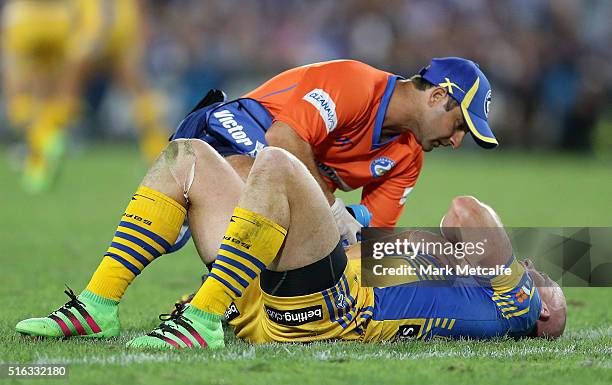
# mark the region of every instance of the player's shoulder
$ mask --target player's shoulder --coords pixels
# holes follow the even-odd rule
[[[360,61],[349,59],[339,59],[336,60],[314,63],[307,66],[311,73],[325,74],[329,74],[335,77],[350,78],[358,76],[362,82],[365,79],[386,79],[391,73],[378,69],[370,65]]]
[[[313,63],[308,65],[310,67],[315,67],[320,68],[324,67],[331,68],[333,67],[365,69],[367,68],[371,69],[375,69],[375,68],[363,62],[357,60],[351,59],[335,59],[337,60],[332,60]]]

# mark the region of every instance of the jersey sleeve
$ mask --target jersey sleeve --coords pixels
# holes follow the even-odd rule
[[[287,123],[304,140],[313,145],[318,145],[332,132],[347,125],[365,118],[369,106],[373,101],[373,84],[383,73],[362,63],[350,61],[341,61],[312,66],[307,69],[293,90],[291,96],[274,120]]]
[[[504,267],[510,268],[510,274],[505,274],[494,277],[490,280],[491,287],[497,294],[502,294],[510,292],[518,287],[525,274],[525,269],[518,261],[513,255],[509,261]]]
[[[414,187],[418,178],[422,163],[422,153],[419,153],[416,157],[402,173],[384,180],[378,183],[373,183],[363,186],[361,204],[366,206],[373,216],[370,226],[375,227],[394,227],[402,214],[407,197]]]
[[[541,301],[539,293],[532,280],[523,267],[513,255],[511,259],[505,266],[511,269],[511,273],[497,276],[491,279],[491,286],[488,290],[490,291],[492,300],[497,307],[502,317],[507,321],[509,329],[510,335],[516,335],[520,336],[525,335],[530,332],[539,316],[541,308]]]

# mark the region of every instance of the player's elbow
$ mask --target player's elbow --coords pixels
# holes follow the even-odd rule
[[[443,221],[443,227],[471,227],[480,222],[478,220],[483,214],[484,207],[474,196],[460,196],[453,199],[450,207]]]
[[[283,145],[290,141],[290,129],[287,125],[282,122],[276,122],[266,131],[265,136],[267,142],[269,146],[279,147],[283,148]]]
[[[451,206],[442,221],[441,226],[444,228],[463,228],[467,227],[494,228],[503,226],[499,217],[492,208],[472,196],[460,196],[453,199]]]

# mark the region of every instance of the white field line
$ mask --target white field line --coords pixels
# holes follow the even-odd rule
[[[155,353],[137,352],[139,353],[130,353],[126,352],[112,355],[91,355],[78,358],[62,357],[54,357],[43,355],[38,355],[33,364],[71,364],[94,365],[117,365],[122,366],[140,363],[151,362],[204,362],[205,360],[226,361],[245,361],[252,360],[256,357],[255,353],[255,349],[252,347],[240,352],[229,351],[225,351],[220,354],[214,353],[205,357],[197,356],[186,357],[163,352]]]
[[[570,356],[579,352],[574,346],[560,348],[554,347],[501,347],[497,349],[473,349],[469,346],[465,346],[460,349],[446,347],[435,347],[425,352],[397,352],[391,351],[361,354],[357,353],[332,351],[333,350],[319,351],[313,354],[313,358],[325,361],[349,358],[353,360],[416,360],[426,358],[490,358],[503,360],[503,359],[517,356],[522,358],[530,356],[540,356],[544,354],[552,354],[560,357],[565,356]],[[590,352],[612,355],[612,347],[602,347],[600,348],[590,349]]]
[[[188,356],[174,354],[170,352],[123,352],[111,355],[86,355],[79,358],[44,355],[38,354],[34,363],[44,364],[49,363],[95,365],[126,365],[149,362],[178,362],[227,361],[247,361],[256,359],[258,353],[268,355],[272,352],[280,353],[279,356],[326,361],[344,360],[348,359],[357,361],[368,360],[414,360],[426,358],[489,358],[500,359],[515,357],[539,356],[543,354],[551,354],[561,357],[580,353],[586,349],[582,345],[590,340],[595,342],[595,346],[587,348],[589,353],[598,354],[612,357],[612,325],[589,330],[585,329],[575,332],[569,331],[564,338],[571,345],[556,346],[491,345],[483,348],[484,341],[473,346],[459,343],[455,348],[452,344],[427,344],[427,351],[407,352],[388,350],[371,353],[367,353],[351,350],[350,347],[337,349],[343,342],[316,342],[309,345],[294,344],[240,345],[230,345],[227,349],[214,352],[208,352],[205,356],[196,354]],[[597,366],[612,367],[612,360],[593,362]],[[334,345],[334,349],[317,350],[312,348],[322,347]],[[384,342],[379,344],[387,349],[395,344]]]
[[[290,346],[283,346],[283,356],[297,356],[303,359],[312,359],[321,361],[352,360],[358,361],[369,360],[414,360],[432,358],[489,358],[502,360],[512,357],[526,358],[530,356],[540,356],[544,354],[552,354],[559,357],[568,357],[581,351],[574,345],[563,347],[523,347],[519,346],[501,347],[494,349],[473,349],[468,346],[464,346],[460,349],[434,345],[429,351],[412,353],[390,351],[371,353],[364,353],[348,350],[328,350],[307,352],[309,350],[300,349],[292,352]],[[78,358],[58,357],[39,355],[33,363],[38,364],[50,364],[109,365],[123,366],[133,364],[149,362],[189,362],[193,363],[207,361],[249,361],[257,358],[256,347],[249,347],[244,350],[238,351],[225,350],[216,352],[205,356],[190,356],[178,355],[166,352],[154,353],[143,352],[133,353],[126,352],[113,355],[91,355]],[[593,354],[601,353],[612,357],[612,347],[596,347],[589,350]],[[612,366],[612,360],[590,362],[591,365],[608,367]]]

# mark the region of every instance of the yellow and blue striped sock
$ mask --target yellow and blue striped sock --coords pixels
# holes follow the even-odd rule
[[[186,209],[171,198],[159,192],[144,186],[140,186],[132,198],[127,207],[111,243],[101,263],[92,277],[86,289],[102,297],[119,301],[122,297],[127,287],[146,266],[156,258],[169,251],[176,240],[186,215]]]
[[[263,216],[243,208],[236,207],[212,268],[207,279],[191,301],[191,305],[206,312],[220,315],[224,313],[234,299],[241,296],[244,290],[276,257],[285,239],[287,230]]]

